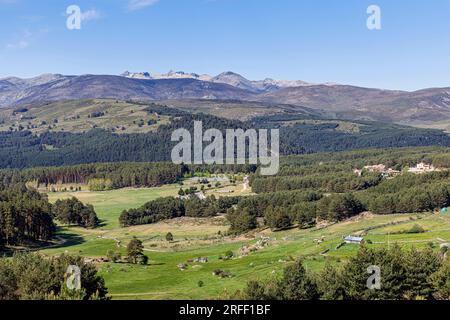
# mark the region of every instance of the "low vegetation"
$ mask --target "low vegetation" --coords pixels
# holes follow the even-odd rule
[[[300,259],[284,269],[282,277],[266,282],[251,281],[239,296],[251,300],[312,300],[316,299],[333,300],[389,300],[450,299],[450,286],[448,280],[450,268],[450,261],[441,255],[430,250],[418,250],[414,249],[406,251],[397,246],[387,249],[381,249],[375,250],[362,246],[354,257],[350,258],[346,263],[339,267],[328,265],[321,271],[317,273],[308,272]],[[377,266],[381,272],[377,288],[368,287],[368,270],[369,266]],[[370,284],[377,286],[375,278]]]

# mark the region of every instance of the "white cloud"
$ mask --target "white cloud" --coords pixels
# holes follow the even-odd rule
[[[92,10],[88,10],[81,13],[81,19],[82,21],[86,21],[95,20],[101,18],[101,14],[96,10],[94,9],[90,9]]]
[[[23,49],[28,47],[29,46],[29,42],[25,40],[20,40],[19,42],[15,43],[10,43],[5,46],[9,49]]]
[[[21,35],[16,37],[16,41],[6,44],[6,48],[9,49],[24,49],[30,46],[33,42],[37,41],[40,37],[48,33],[50,31],[47,29],[41,29],[33,33],[26,29],[22,31]]]
[[[12,43],[8,43],[6,46],[7,49],[23,49],[28,47],[29,45],[29,40],[32,38],[33,34],[28,30],[24,30],[18,40]]]
[[[130,0],[128,4],[128,8],[130,11],[139,10],[146,7],[153,5],[159,1],[160,0]]]

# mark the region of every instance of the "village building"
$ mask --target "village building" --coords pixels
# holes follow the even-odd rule
[[[414,167],[409,168],[408,172],[418,174],[429,172],[437,171],[437,169],[431,164],[427,164],[423,162],[419,163]]]
[[[362,237],[352,236],[350,235],[344,238],[345,243],[350,244],[361,244],[363,242],[364,238]]]
[[[199,192],[194,194],[201,200],[206,200],[207,197],[206,196],[203,192]]]

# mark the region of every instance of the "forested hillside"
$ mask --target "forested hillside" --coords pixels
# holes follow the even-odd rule
[[[43,166],[56,166],[103,162],[153,162],[170,160],[171,150],[176,143],[171,142],[171,134],[175,129],[184,128],[192,131],[194,121],[203,121],[203,131],[213,127],[220,130],[241,128],[245,129],[280,128],[280,150],[283,155],[330,151],[339,151],[374,147],[385,148],[412,146],[450,146],[450,137],[440,130],[429,130],[370,122],[355,122],[319,119],[293,113],[255,118],[244,122],[226,119],[204,114],[193,114],[171,108],[155,105],[150,105],[144,110],[149,114],[165,117],[166,121],[160,123],[148,132],[136,133],[118,133],[105,128],[98,127],[86,132],[73,133],[55,130],[47,130],[38,135],[26,129],[0,132],[0,168],[21,168]],[[142,105],[138,105],[142,113]]]

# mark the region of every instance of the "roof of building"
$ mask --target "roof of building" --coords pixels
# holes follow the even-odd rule
[[[352,236],[348,236],[343,239],[347,241],[352,241],[359,242],[363,241],[363,238],[361,237]]]

